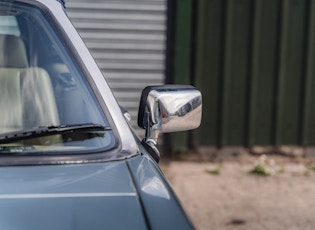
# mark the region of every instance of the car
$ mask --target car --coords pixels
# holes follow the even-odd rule
[[[15,230],[28,230],[113,229],[190,229],[194,228],[158,165],[160,156],[157,146],[158,134],[193,129],[198,127],[201,121],[202,99],[200,92],[192,86],[176,85],[148,86],[143,90],[139,106],[138,125],[145,130],[145,136],[142,141],[135,133],[128,122],[128,114],[117,102],[97,65],[75,29],[66,15],[63,2],[55,0],[6,0],[0,2],[0,129],[0,229]]]

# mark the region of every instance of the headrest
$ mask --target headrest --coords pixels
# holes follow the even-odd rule
[[[24,68],[28,67],[27,56],[25,46],[21,38],[18,37],[13,35],[8,35],[0,34],[0,68]]]

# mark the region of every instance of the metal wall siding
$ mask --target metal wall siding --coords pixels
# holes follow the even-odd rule
[[[301,135],[300,131],[301,123],[301,113],[302,109],[301,105],[302,99],[302,85],[305,66],[305,48],[304,44],[306,40],[306,31],[305,16],[307,13],[306,0],[300,0],[290,1],[286,0],[283,5],[282,30],[281,38],[279,72],[278,101],[276,136],[276,144],[299,144]]]
[[[273,127],[275,116],[275,104],[274,102],[277,76],[278,42],[280,33],[279,30],[279,25],[281,17],[279,13],[280,9],[280,0],[266,0],[264,1],[257,1],[254,10],[254,16],[253,43],[251,67],[250,104],[249,137],[249,145],[264,145],[273,144],[275,135]]]
[[[176,18],[176,34],[179,35],[175,37],[175,50],[174,77],[174,81],[178,84],[191,84],[190,73],[191,75],[191,66],[192,56],[191,49],[192,27],[192,6],[193,0],[183,0],[177,1]],[[179,132],[181,133],[171,134],[170,138],[172,139],[173,151],[185,151],[189,140],[187,132]]]
[[[224,2],[221,0],[207,1],[209,0],[201,0],[199,3],[199,9],[205,9],[198,12],[197,19],[197,30],[198,34],[196,42],[196,61],[195,65],[196,70],[195,77],[196,79],[195,84],[197,88],[201,90],[204,100],[207,106],[203,106],[203,117],[201,127],[205,128],[200,128],[194,131],[195,136],[194,141],[194,145],[207,145],[205,144],[215,145],[220,142],[220,122],[221,95],[222,91],[220,90],[222,74],[222,56],[223,58],[222,48],[224,44],[223,32],[224,24]]]
[[[315,13],[310,14],[310,18],[308,26],[308,39],[307,46],[308,44],[307,56],[306,80],[304,84],[305,89],[304,100],[305,100],[303,126],[303,140],[302,145],[315,145],[315,89],[315,32]],[[315,0],[311,0],[310,12],[315,12]]]
[[[244,0],[240,1],[230,0],[227,3],[227,13],[225,41],[225,54],[223,80],[223,87],[224,89],[222,93],[223,102],[222,115],[223,113],[221,142],[223,146],[227,144],[235,145],[239,143],[245,144],[246,127],[247,107],[247,92],[248,64],[248,58],[251,42],[249,38],[250,28],[250,18],[251,0]]]
[[[193,133],[194,143],[205,145],[250,145],[315,145],[315,45],[315,0],[214,0],[210,1],[202,0],[197,0],[197,33],[196,38],[195,83],[203,93],[203,119],[201,128]]]
[[[166,0],[93,0],[88,2],[81,0],[66,0],[67,12],[71,20],[85,42],[102,71],[119,103],[129,111],[132,117],[132,125],[140,135],[144,134],[142,130],[137,129],[136,120],[141,92],[146,85],[163,84],[165,80],[165,58],[166,36],[166,18],[167,4]]]

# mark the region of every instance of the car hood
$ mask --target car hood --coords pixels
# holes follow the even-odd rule
[[[0,229],[30,229],[34,230],[39,229],[56,229],[60,230],[65,229],[74,229],[78,230],[82,229],[145,229],[147,228],[138,196],[125,161],[103,163],[66,165],[0,167]]]

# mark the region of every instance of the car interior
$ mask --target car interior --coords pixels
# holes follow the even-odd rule
[[[59,117],[51,81],[49,75],[43,68],[37,67],[29,67],[25,47],[23,42],[20,38],[13,35],[2,35],[0,37],[0,43],[2,47],[2,50],[0,62],[0,79],[1,95],[0,104],[1,108],[7,108],[0,115],[1,132],[6,132],[28,128],[36,127],[40,124],[44,124],[59,125]]]
[[[12,132],[30,129],[43,126],[50,126],[84,124],[90,123],[108,126],[107,120],[102,114],[100,106],[96,101],[96,98],[82,73],[73,61],[71,54],[60,40],[51,25],[37,17],[32,15],[32,11],[14,9],[0,10],[0,106],[1,110],[0,117],[0,135]],[[64,144],[60,135],[50,135],[52,136],[38,138],[31,141],[22,141],[32,145],[50,145],[56,143]],[[87,145],[81,141],[78,145]]]

